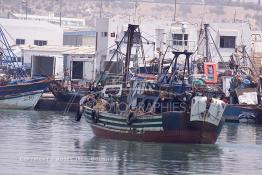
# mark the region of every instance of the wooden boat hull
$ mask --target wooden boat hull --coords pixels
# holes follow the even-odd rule
[[[0,109],[19,109],[23,110],[28,109],[34,109],[34,108],[39,100],[41,96],[43,93],[43,91],[32,91],[34,92],[18,94],[9,98],[1,99],[0,102]]]
[[[85,108],[83,115],[87,121],[90,125],[95,135],[99,137],[111,139],[129,140],[138,141],[152,142],[171,143],[179,143],[202,144],[214,144],[219,136],[224,120],[220,120],[219,126],[212,125],[207,123],[199,122],[191,122],[185,113],[181,112],[171,112],[163,113],[162,115],[148,116],[135,119],[131,124],[127,124],[126,117],[121,116],[116,114],[102,113],[97,114],[99,120],[94,120],[94,116],[92,114],[92,109]]]
[[[71,103],[79,104],[79,101],[82,100],[80,99],[86,95],[84,94],[80,94],[76,92],[69,92],[71,93],[67,92],[69,93],[58,92],[55,96],[57,100],[62,102]]]
[[[202,144],[213,144],[217,141],[218,134],[214,132],[205,132],[193,130],[185,129],[180,129],[169,131],[146,131],[143,133],[134,133],[130,132],[126,133],[119,133],[119,131],[116,131],[108,130],[105,128],[100,127],[96,125],[91,125],[93,131],[95,135],[99,137],[112,139],[127,140],[139,141],[150,142],[171,143],[181,143]]]
[[[34,80],[34,79],[30,81],[18,82],[20,83],[11,84],[3,86],[0,86],[0,109],[33,109],[36,105],[44,91],[48,88],[49,80],[45,79]]]

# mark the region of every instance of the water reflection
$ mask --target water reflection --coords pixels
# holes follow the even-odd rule
[[[234,123],[226,123],[224,126],[222,131],[218,139],[218,142],[232,143],[243,144],[256,144],[261,145],[262,143],[262,125],[258,125],[241,123],[240,124]]]
[[[100,139],[95,137],[85,143],[84,147],[85,147],[87,157],[111,157],[116,165],[119,172],[119,174],[130,173],[140,173],[141,167],[145,167],[144,173],[149,173],[162,174],[187,173],[193,173],[207,174],[210,172],[220,172],[221,163],[220,156],[222,152],[218,145],[185,145],[163,144],[121,141]],[[203,165],[206,169],[200,169]]]
[[[53,174],[57,175],[72,174],[111,174],[217,174],[260,174],[262,170],[262,126],[239,124],[225,124],[216,145],[189,145],[163,144],[109,140],[94,137],[89,125],[83,120],[80,122],[74,122],[74,115],[63,116],[57,113],[49,112],[21,111],[1,111],[0,120],[0,174],[8,175],[17,172],[25,175],[44,174]],[[20,157],[25,158],[37,157],[40,160],[19,160]]]

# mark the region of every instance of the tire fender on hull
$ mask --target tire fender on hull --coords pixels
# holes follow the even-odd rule
[[[131,125],[136,119],[136,116],[134,112],[130,112],[128,115],[127,120],[127,125]]]
[[[99,119],[98,114],[96,111],[97,110],[92,110],[91,117],[92,115],[92,119],[94,123],[97,123]]]

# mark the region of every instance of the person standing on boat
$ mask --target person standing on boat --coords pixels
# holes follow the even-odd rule
[[[68,87],[66,88],[68,89],[70,78],[69,70],[67,67],[64,71],[64,86]]]

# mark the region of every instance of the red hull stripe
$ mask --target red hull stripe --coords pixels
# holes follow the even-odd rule
[[[217,136],[215,133],[211,132],[206,132],[204,133],[200,131],[183,129],[170,131],[149,131],[141,133],[133,132],[132,131],[128,132],[116,131],[102,127],[100,127],[94,124],[91,124],[91,126],[95,135],[99,137],[110,139],[128,140],[139,141],[151,142],[172,143],[189,143],[196,144],[200,143],[207,144],[214,144],[216,141]]]

